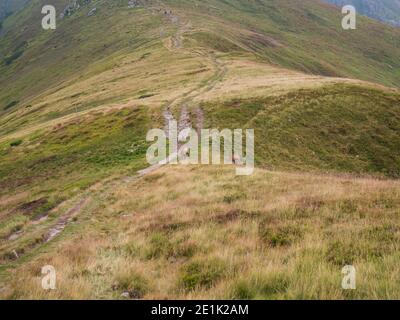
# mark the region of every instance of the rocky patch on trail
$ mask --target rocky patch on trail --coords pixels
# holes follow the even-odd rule
[[[87,15],[89,17],[95,15],[97,11],[97,8],[94,8],[90,10]]]
[[[166,108],[163,112],[164,122],[165,120],[165,126],[164,130],[167,137],[169,138],[170,136],[170,127],[169,129],[170,122],[175,120],[173,115],[169,108]]]
[[[23,231],[21,230],[14,232],[7,237],[8,242],[9,241],[13,241],[19,238],[23,233]]]
[[[188,128],[192,128],[192,126],[190,116],[187,105],[183,105],[182,110],[181,108],[181,113],[178,125],[178,132],[180,132]]]
[[[130,0],[128,3],[128,8],[132,8],[141,7],[142,5],[142,3],[138,0]]]
[[[196,128],[199,134],[200,134],[202,129],[203,129],[204,125],[204,114],[203,109],[199,106],[198,105],[194,108],[194,112],[196,117]]]
[[[68,223],[70,223],[74,218],[83,208],[90,200],[89,198],[84,198],[86,199],[83,199],[77,204],[72,208],[66,212],[63,216],[61,216],[56,225],[48,231],[48,232],[44,237],[44,242],[49,242],[52,240],[64,230]]]
[[[63,12],[59,15],[61,19],[72,16],[74,13],[78,12],[81,8],[86,7],[90,5],[92,1],[90,0],[73,0],[64,8]],[[147,1],[143,0],[129,0],[127,4],[129,9],[137,8],[145,6]],[[94,16],[97,12],[98,11],[97,7],[93,7],[95,8],[90,9],[88,13],[87,14],[88,17]]]
[[[60,18],[63,19],[63,18],[71,16],[76,12],[82,7],[89,5],[91,2],[91,0],[74,0],[68,4],[60,15]]]

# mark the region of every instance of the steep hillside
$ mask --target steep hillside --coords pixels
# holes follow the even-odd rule
[[[389,23],[400,27],[400,0],[324,0],[340,7],[347,5],[352,5],[356,8],[359,13],[381,21]]]

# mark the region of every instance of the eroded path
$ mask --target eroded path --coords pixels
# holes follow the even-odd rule
[[[55,226],[51,228],[50,229],[43,239],[46,243],[52,240],[64,230],[68,223],[70,223],[79,212],[89,203],[91,199],[90,197],[85,197],[87,198],[84,198],[78,203],[59,218]]]

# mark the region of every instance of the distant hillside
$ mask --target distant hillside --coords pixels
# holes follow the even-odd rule
[[[358,12],[369,17],[398,26],[400,26],[400,0],[324,0],[338,6],[351,5],[355,6],[357,8]]]
[[[240,51],[257,57],[267,63],[312,74],[360,79],[396,87],[400,86],[400,43],[400,31],[362,17],[359,21],[359,28],[352,32],[344,32],[341,27],[341,13],[331,6],[316,0],[260,1],[232,0],[228,2],[212,0],[200,1],[170,1],[164,1],[160,7],[169,7],[184,21],[190,21],[185,39],[192,42],[186,44],[224,51]],[[41,7],[48,2],[40,0],[32,0],[29,6],[7,19],[7,29],[0,40],[0,113],[10,113],[18,108],[37,104],[33,99],[53,87],[76,75],[81,77],[98,63],[109,70],[118,58],[122,59],[129,52],[150,43],[163,43],[180,23],[164,14],[160,16],[151,13],[158,8],[158,1],[141,1],[137,7],[129,8],[128,1],[91,1],[89,5],[82,6],[71,15],[59,21],[55,32],[46,32],[40,29]],[[69,1],[53,0],[58,13],[62,13]],[[88,11],[97,8],[95,15],[88,17]]]
[[[0,0],[0,23],[9,15],[21,8],[30,0]]]

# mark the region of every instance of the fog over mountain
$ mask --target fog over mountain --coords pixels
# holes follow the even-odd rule
[[[338,6],[351,5],[355,6],[358,12],[362,14],[378,20],[398,26],[400,26],[400,0],[324,0],[327,2],[334,4]]]
[[[400,0],[323,0],[323,1],[331,3],[340,7],[347,5],[352,5],[356,7],[359,13],[381,21],[395,25],[400,27]],[[29,0],[0,0],[0,22],[4,20],[7,16],[23,7]]]
[[[0,22],[4,20],[7,16],[24,6],[29,0],[0,0]]]

